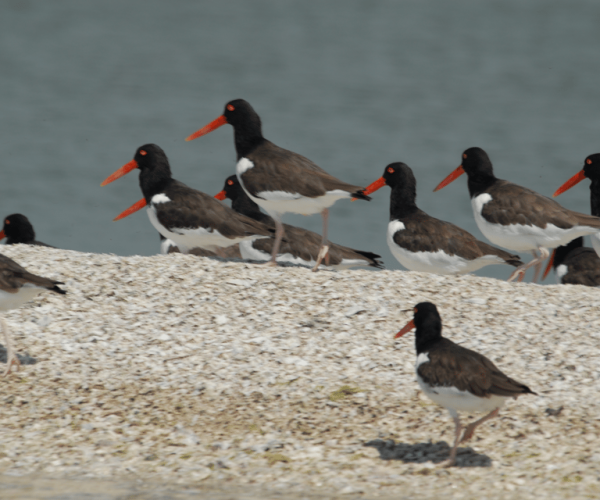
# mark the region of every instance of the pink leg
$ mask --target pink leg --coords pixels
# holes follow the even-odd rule
[[[468,441],[473,435],[476,428],[481,424],[488,420],[497,416],[500,408],[496,408],[496,409],[480,419],[468,425],[465,429],[464,435],[460,441],[462,443]]]
[[[283,237],[284,232],[284,228],[282,223],[278,218],[274,218],[276,226],[275,241],[273,245],[272,257],[268,264],[268,265],[273,266],[277,266],[276,259],[279,252],[280,245]]]
[[[328,219],[328,209],[326,208],[321,211],[323,220],[323,224],[322,243],[315,266],[311,271],[316,272],[324,257],[326,257],[326,264],[330,263],[329,262],[329,257],[328,253],[329,251],[329,247],[327,239]]]
[[[460,437],[462,426],[458,414],[454,413],[452,416],[455,424],[455,439],[453,447],[450,453],[449,459],[441,464],[442,467],[450,467],[455,464],[455,459],[458,445],[460,441]]]
[[[12,346],[10,338],[7,324],[4,319],[0,317],[0,322],[4,334],[6,351],[7,351],[7,359],[6,364],[7,366],[5,371],[3,374],[4,377],[8,375],[11,371],[12,366],[15,365],[17,372],[21,364],[17,357],[15,352]]]
[[[536,273],[533,282],[535,283],[537,280],[537,275],[538,275],[544,260],[549,257],[549,252],[546,248],[542,247],[537,247],[540,252],[539,257],[535,252],[531,252],[534,254],[534,259],[520,267],[515,270],[511,275],[507,281],[509,282],[514,280],[518,275],[524,275],[525,271],[531,267],[536,265]],[[518,280],[521,281],[522,277]]]

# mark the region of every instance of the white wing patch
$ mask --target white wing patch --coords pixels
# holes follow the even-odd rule
[[[159,193],[159,194],[154,195],[151,200],[151,203],[155,204],[166,203],[171,201],[171,200],[168,196],[163,193]]]

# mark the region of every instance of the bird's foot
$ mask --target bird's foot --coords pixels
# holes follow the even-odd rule
[[[2,376],[5,377],[9,375],[11,373],[11,369],[13,365],[16,367],[15,371],[18,371],[20,366],[21,366],[21,363],[15,353],[11,352],[7,354],[7,366]]]
[[[312,271],[315,272],[319,269],[318,268],[325,257],[328,256],[329,249],[329,245],[325,245],[321,247],[321,248],[318,255],[315,266],[313,267]],[[327,261],[328,263],[328,258]]]

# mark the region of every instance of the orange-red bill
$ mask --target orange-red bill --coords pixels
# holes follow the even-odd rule
[[[0,240],[4,239],[6,236],[5,232],[3,231],[5,230],[1,230],[0,233]]]
[[[556,252],[556,249],[554,249],[550,257],[546,268],[543,275],[542,280],[543,282],[547,276],[551,268],[552,268]]]
[[[555,197],[561,194],[577,184],[586,178],[584,170],[582,170],[573,176],[557,189],[553,196]]]
[[[123,212],[113,219],[113,221],[117,221],[126,217],[138,211],[146,206],[146,201],[145,199],[141,199]]]
[[[126,164],[108,177],[102,182],[101,186],[104,186],[125,175],[134,169],[138,168],[138,164],[136,160],[132,160]]]
[[[226,199],[226,191],[224,190],[222,190],[213,197],[215,198],[222,201]]]
[[[438,191],[452,182],[462,175],[465,172],[462,165],[459,166],[441,182],[438,185],[434,190],[434,192]]]
[[[411,320],[396,334],[394,338],[398,338],[402,336],[406,333],[415,328],[414,320]]]
[[[383,176],[375,181],[365,188],[362,192],[365,195],[369,195],[376,191],[382,187],[386,184],[386,180]],[[351,201],[355,201],[358,199],[356,198],[352,198]]]
[[[199,130],[195,132],[186,138],[185,141],[190,141],[207,134],[228,123],[226,117],[223,115],[216,119]]]

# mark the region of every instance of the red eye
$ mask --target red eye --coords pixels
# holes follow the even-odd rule
[[[391,174],[395,172],[394,168],[392,167],[388,167],[387,170],[387,172]]]
[[[139,151],[140,155],[144,156],[148,154],[147,153],[145,150],[141,150]]]
[[[5,222],[5,224],[10,224],[10,220],[6,219]]]
[[[464,154],[462,155],[463,159],[466,159],[468,157],[466,156],[468,155]]]
[[[230,104],[229,103],[226,107],[228,111],[234,111],[235,109],[236,108],[232,105]]]
[[[592,163],[591,159],[587,159],[586,162],[588,165],[591,165]]]
[[[228,180],[227,183],[227,184],[231,186],[233,185],[233,181],[232,180]]]
[[[417,314],[418,310],[415,306],[414,311],[415,314],[416,312]]]

